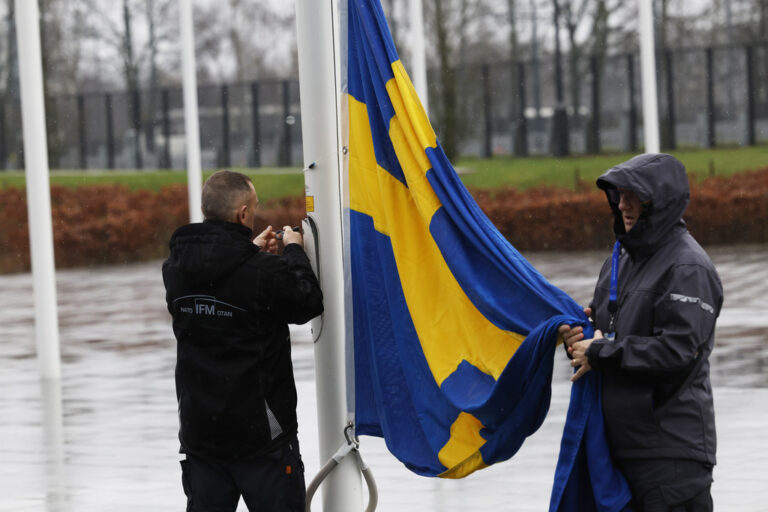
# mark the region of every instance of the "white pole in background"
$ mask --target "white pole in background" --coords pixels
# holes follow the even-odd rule
[[[410,37],[411,57],[412,61],[413,79],[414,86],[426,113],[429,113],[425,47],[423,12],[422,0],[409,0]]]
[[[61,377],[60,352],[51,212],[43,85],[39,24],[38,1],[15,0],[19,73],[23,132],[23,146],[25,163],[26,185],[35,308],[35,326],[37,353],[42,379],[55,379]]]
[[[316,266],[324,297],[324,312],[321,319],[322,327],[314,341],[320,464],[325,464],[339,448],[348,444],[343,431],[349,422],[346,395],[345,319],[343,256],[342,166],[340,117],[339,20],[337,0],[296,0],[297,38],[306,198],[308,216],[314,220],[318,230],[315,244],[319,250]],[[321,485],[323,510],[327,512],[354,512],[362,509],[362,482],[355,458],[349,456],[342,459]],[[318,324],[315,318],[312,325],[314,333]]]
[[[199,125],[195,51],[193,20],[191,0],[179,0],[179,6],[181,26],[183,87],[187,169],[190,222],[202,222],[201,201],[202,176],[201,167]]]
[[[641,66],[643,111],[643,122],[646,153],[658,153],[660,149],[656,72],[652,0],[638,0]]]

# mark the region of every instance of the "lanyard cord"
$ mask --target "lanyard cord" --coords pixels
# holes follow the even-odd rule
[[[610,290],[608,306],[608,311],[610,315],[609,330],[608,335],[613,336],[615,333],[615,317],[618,310],[617,293],[619,259],[621,250],[620,242],[616,241],[613,248],[611,269]]]

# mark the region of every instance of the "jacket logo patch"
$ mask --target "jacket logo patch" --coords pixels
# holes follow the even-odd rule
[[[173,302],[175,303],[180,301],[184,301],[184,305],[179,305],[179,312],[184,313],[198,315],[220,317],[233,317],[234,310],[245,311],[247,310],[219,300],[212,296],[202,295],[189,295],[177,298]]]
[[[714,308],[710,305],[698,297],[693,297],[679,294],[671,293],[670,298],[671,300],[676,301],[687,303],[693,303],[697,304],[705,311],[711,314],[714,314]]]

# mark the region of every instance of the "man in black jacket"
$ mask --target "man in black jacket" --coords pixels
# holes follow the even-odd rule
[[[716,270],[706,253],[687,231],[682,215],[689,201],[689,185],[684,165],[670,155],[647,154],[638,156],[607,171],[597,181],[598,187],[605,191],[614,216],[614,230],[617,240],[613,255],[603,265],[591,304],[585,311],[596,327],[595,338],[585,340],[581,327],[559,327],[575,367],[574,381],[590,370],[600,371],[602,378],[602,403],[609,445],[614,459],[626,477],[633,493],[633,508],[643,511],[712,511],[710,491],[716,448],[713,399],[709,375],[709,356],[713,348],[715,324],[723,302],[722,286]]]
[[[252,241],[258,198],[249,177],[230,171],[218,171],[205,182],[202,194],[203,223],[182,226],[170,239],[170,257],[162,264],[167,304],[177,342],[176,388],[179,412],[181,452],[187,455],[181,464],[188,511],[234,511],[241,495],[250,510],[304,511],[304,474],[297,441],[297,396],[293,374],[288,323],[304,323],[323,312],[321,289],[303,250],[301,234],[284,227],[282,256],[275,255],[277,242],[270,226]]]

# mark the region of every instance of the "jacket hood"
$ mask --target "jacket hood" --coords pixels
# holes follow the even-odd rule
[[[614,216],[614,232],[618,240],[632,254],[651,252],[672,233],[675,227],[684,228],[685,224],[681,217],[690,200],[689,182],[684,165],[673,156],[666,154],[644,154],[635,157],[608,170],[597,179],[597,186],[605,191]],[[635,193],[642,203],[643,209],[637,223],[629,232],[625,231],[621,213],[618,207],[618,201],[612,198],[609,190],[626,189]]]
[[[228,275],[245,261],[259,251],[258,247],[251,243],[252,231],[242,225],[216,220],[206,220],[202,223],[189,224],[181,227],[173,234],[169,243],[170,255],[165,264],[176,267],[189,276],[190,282],[215,282]]]

